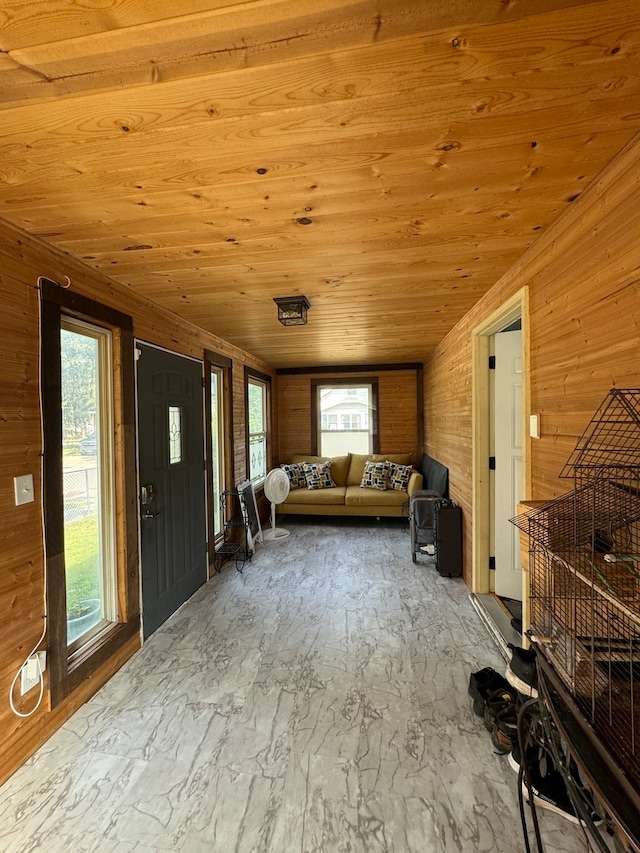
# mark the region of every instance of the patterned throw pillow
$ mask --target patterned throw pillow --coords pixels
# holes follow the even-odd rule
[[[295,464],[282,464],[281,467],[286,473],[289,479],[291,491],[292,490],[306,487],[306,479],[302,464],[293,463]]]
[[[363,488],[375,488],[384,492],[388,487],[389,462],[380,462],[366,461],[360,487]]]
[[[336,485],[331,474],[331,461],[326,461],[317,463],[301,463],[304,473],[306,481],[306,485],[308,489],[320,489],[333,487]]]
[[[389,465],[389,485],[391,489],[401,491],[406,491],[411,474],[412,469],[410,465],[403,465],[390,462]]]

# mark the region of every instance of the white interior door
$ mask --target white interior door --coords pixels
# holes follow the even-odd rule
[[[497,595],[517,600],[522,600],[522,572],[519,548],[518,530],[508,521],[516,514],[517,506],[523,495],[522,399],[523,363],[522,355],[521,330],[497,333],[494,338],[496,362],[494,378],[494,453],[495,459],[494,502],[495,591]]]

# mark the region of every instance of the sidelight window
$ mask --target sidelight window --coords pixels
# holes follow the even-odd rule
[[[222,507],[222,497],[225,490],[229,489],[234,480],[232,463],[233,457],[233,359],[205,349],[205,375],[210,378],[205,385],[205,392],[207,427],[205,435],[207,462],[207,500],[209,508],[208,527],[209,555],[212,562],[214,558],[216,546],[223,538],[224,526],[226,521]]]
[[[223,530],[223,522],[220,501],[220,497],[225,488],[225,457],[224,436],[225,432],[224,425],[224,377],[223,368],[211,366],[211,406],[210,411],[211,433],[211,465],[213,492],[213,514],[214,534],[215,538],[221,537]]]
[[[247,369],[247,411],[248,433],[248,477],[255,484],[261,483],[266,476],[269,463],[269,428],[270,382],[269,378]]]
[[[113,487],[113,406],[111,338],[110,331],[73,318],[62,318],[60,338],[63,449],[64,550],[66,594],[67,646],[75,650],[117,619],[115,547],[115,520]]]
[[[133,441],[133,343],[132,318],[45,279],[39,282],[41,294],[41,383],[44,444],[43,473],[48,659],[50,700],[52,709],[108,661],[113,660],[139,632],[139,581],[135,569],[137,562],[137,526],[134,446]]]

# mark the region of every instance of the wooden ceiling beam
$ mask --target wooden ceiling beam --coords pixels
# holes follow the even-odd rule
[[[170,35],[190,21],[198,28],[203,20],[215,22],[217,31],[237,30],[239,15],[243,13],[242,23],[250,27],[252,23],[275,23],[277,19],[291,20],[321,9],[326,15],[333,7],[343,11],[343,15],[352,15],[380,6],[358,0],[323,6],[316,0],[180,0],[179,15],[176,7],[150,0],[114,0],[101,8],[98,4],[69,4],[67,0],[48,0],[46,10],[24,0],[3,0],[3,20],[0,25],[0,44],[3,50],[39,44],[42,40],[38,36],[45,27],[48,43],[85,38],[95,35],[147,27],[152,29],[163,27]],[[515,4],[505,8],[495,5],[478,4],[475,0],[431,0],[428,10],[413,9],[411,2],[396,0],[391,8],[421,14],[431,29],[441,29],[454,25],[483,24],[512,21],[532,15],[527,5]],[[541,14],[593,4],[594,0],[537,0],[534,14]],[[152,34],[149,39],[162,40]]]
[[[505,93],[511,109],[531,97],[531,89],[541,98],[546,87],[554,99],[574,86],[583,89],[592,81],[593,97],[607,97],[602,76],[612,75],[617,86],[624,85],[624,76],[637,68],[640,34],[623,20],[596,39],[587,40],[586,29],[552,39],[550,49],[548,33],[532,33],[529,26],[520,34],[517,58],[504,39],[482,56],[470,32],[463,48],[454,47],[438,35],[434,46],[418,36],[397,44],[380,44],[354,53],[306,58],[272,70],[267,79],[260,69],[150,85],[136,90],[135,105],[123,104],[117,84],[107,92],[69,99],[65,105],[63,124],[58,98],[33,112],[30,105],[3,110],[3,137],[7,139],[54,130],[57,140],[87,138],[99,141],[100,135],[117,136],[126,126],[131,135],[185,126],[224,126],[225,121],[271,115],[278,112],[330,104],[357,104],[362,97],[368,101],[389,92],[415,94],[417,98],[438,101],[437,93],[481,111],[504,107]],[[594,64],[601,66],[600,76],[585,74],[580,68]],[[488,78],[499,90],[486,102]],[[564,74],[561,87],[556,75]],[[510,32],[510,40],[519,35]]]
[[[179,15],[166,14],[166,5],[145,0],[115,0],[105,10],[54,0],[43,9],[38,4],[9,0],[0,19],[0,50],[7,52],[32,75],[33,85],[16,90],[12,98],[35,100],[56,99],[89,91],[104,91],[117,86],[138,87],[161,80],[187,78],[284,62],[302,55],[325,53],[396,39],[409,35],[452,30],[455,38],[460,30],[479,25],[514,24],[521,18],[562,15],[564,11],[587,5],[591,14],[597,14],[597,3],[580,0],[538,0],[533,17],[527,4],[481,4],[474,0],[430,0],[429,4],[406,0],[352,0],[253,0],[249,2],[181,2]],[[42,30],[46,21],[47,38],[43,41]]]

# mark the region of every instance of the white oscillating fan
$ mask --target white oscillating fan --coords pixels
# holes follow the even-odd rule
[[[271,502],[271,528],[263,531],[263,541],[272,541],[285,538],[290,535],[290,531],[280,528],[276,528],[276,506],[284,501],[288,496],[290,489],[290,482],[287,473],[281,468],[274,468],[267,474],[264,485],[264,491],[265,497]]]

